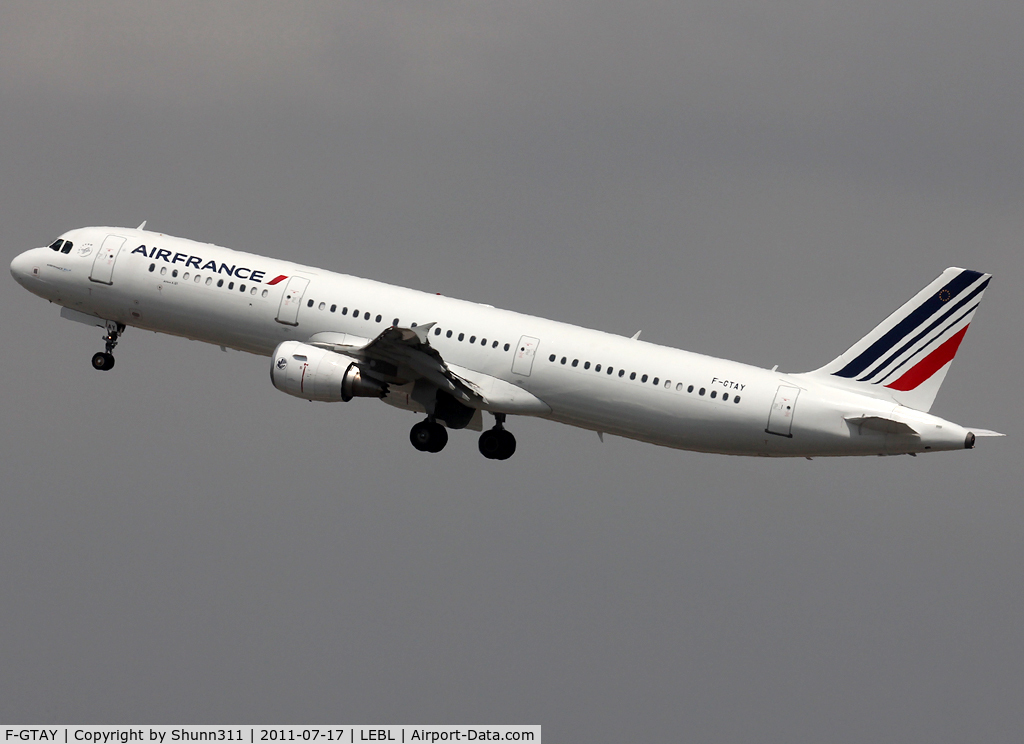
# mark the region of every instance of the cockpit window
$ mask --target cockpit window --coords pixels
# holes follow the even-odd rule
[[[63,243],[64,243],[63,239],[58,239],[48,247],[55,251],[59,251]]]
[[[73,244],[71,241],[65,241],[63,248],[61,249],[61,253],[65,254],[69,254],[72,250]]]

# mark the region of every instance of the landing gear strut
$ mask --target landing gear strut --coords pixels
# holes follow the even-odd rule
[[[484,457],[490,459],[505,460],[511,457],[516,449],[516,441],[514,436],[504,428],[505,414],[495,414],[496,423],[494,427],[482,433],[478,442],[479,450]]]
[[[448,442],[448,435],[446,427],[429,418],[414,425],[410,432],[410,441],[416,450],[434,453],[440,452]]]
[[[106,371],[112,369],[115,362],[112,352],[116,346],[120,335],[125,329],[125,325],[112,321],[107,321],[106,324],[107,335],[103,337],[105,342],[105,352],[99,352],[92,356],[92,366],[97,370]]]

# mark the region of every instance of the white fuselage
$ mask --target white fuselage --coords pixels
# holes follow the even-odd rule
[[[786,374],[482,305],[137,229],[94,227],[72,231],[62,236],[75,244],[67,255],[44,247],[27,251],[12,262],[12,275],[31,292],[85,315],[268,356],[285,340],[306,341],[319,332],[370,340],[392,325],[404,327],[434,323],[428,341],[448,365],[501,380],[530,393],[550,410],[523,411],[562,423],[675,448],[738,455],[803,456],[891,454],[964,448],[969,432],[956,424],[877,398],[828,385],[806,375]],[[906,421],[919,435],[885,432],[849,421],[866,415]],[[126,238],[106,276],[97,281],[97,255],[110,235]]]

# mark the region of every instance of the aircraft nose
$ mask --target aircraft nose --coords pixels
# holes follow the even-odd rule
[[[26,281],[38,270],[38,262],[35,256],[37,250],[29,250],[15,257],[10,264],[10,270],[13,277],[19,284],[25,285]]]

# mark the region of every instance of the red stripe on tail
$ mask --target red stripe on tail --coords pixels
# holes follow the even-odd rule
[[[953,359],[964,336],[969,324],[948,339],[894,382],[884,387],[900,391],[911,391],[927,380],[934,374]]]

